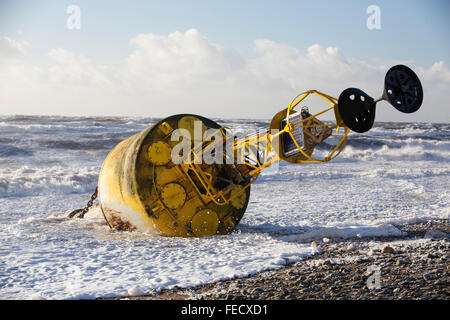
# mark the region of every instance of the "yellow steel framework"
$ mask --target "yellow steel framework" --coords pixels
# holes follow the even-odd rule
[[[194,146],[191,150],[191,161],[181,165],[185,171],[192,170],[211,201],[218,205],[225,205],[237,197],[256,180],[262,170],[282,160],[294,163],[319,163],[326,162],[336,157],[343,149],[350,131],[342,121],[337,108],[337,99],[316,90],[309,90],[298,95],[290,102],[288,107],[275,115],[271,122],[269,130],[249,135],[234,141],[233,146],[234,155],[237,155],[237,163],[244,164],[249,170],[248,174],[250,178],[246,184],[237,192],[232,193],[232,188],[225,190],[216,190],[212,184],[214,176],[211,172],[206,171],[198,164],[198,160],[205,151],[213,148],[224,141],[217,139],[206,144],[204,141]],[[313,150],[304,150],[293,134],[294,130],[301,129],[317,144],[321,143],[325,129],[334,130],[332,141],[328,154],[320,160],[312,156]],[[331,107],[296,122],[291,122],[291,116],[298,105],[311,94],[317,95],[329,103]],[[289,134],[299,152],[296,156],[288,157],[282,153],[280,141],[281,134]],[[317,121],[317,117],[331,111],[334,110],[335,123],[324,123]],[[218,134],[226,140],[227,135],[226,128],[222,127],[209,136],[206,141]],[[320,135],[314,135],[309,128],[322,128]],[[197,188],[192,178],[187,175],[193,186]],[[281,128],[281,120],[285,120],[286,124]],[[339,132],[343,133],[339,138]],[[223,154],[225,161],[227,156]]]
[[[350,130],[360,133],[366,132],[372,128],[375,118],[375,103],[384,99],[401,112],[409,113],[417,111],[423,101],[423,91],[419,80],[412,70],[405,66],[399,65],[391,68],[386,75],[383,96],[375,100],[359,89],[349,88],[343,91],[337,99],[316,90],[310,90],[297,95],[286,108],[275,114],[267,129],[235,137],[229,128],[224,127],[210,119],[195,114],[178,114],[167,117],[118,144],[105,159],[99,176],[98,191],[100,207],[108,224],[118,230],[134,230],[170,236],[206,236],[229,233],[238,225],[246,210],[250,197],[250,188],[263,170],[283,160],[292,163],[301,164],[326,162],[336,157],[343,150]],[[302,102],[311,95],[317,96],[326,101],[330,106],[313,115]],[[322,116],[326,119],[334,118],[334,122],[317,119]],[[198,142],[199,133],[204,140]],[[303,108],[296,109],[301,103]]]

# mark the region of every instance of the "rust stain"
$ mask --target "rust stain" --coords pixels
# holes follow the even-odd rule
[[[110,226],[115,229],[119,231],[135,231],[136,229],[137,228],[127,221],[124,221],[124,220],[120,218],[120,213],[114,210],[109,209],[105,208],[104,211],[105,213],[108,217],[107,221]]]

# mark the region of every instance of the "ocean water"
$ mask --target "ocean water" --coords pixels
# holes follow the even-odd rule
[[[85,219],[67,219],[70,210],[84,206],[95,188],[102,163],[110,150],[120,141],[146,128],[158,119],[136,118],[21,116],[1,116],[0,121],[0,299],[44,298],[49,299],[70,299],[108,297],[127,295],[130,289],[144,292],[175,286],[187,287],[276,268],[318,252],[308,244],[313,239],[332,238],[373,237],[402,234],[395,225],[425,219],[449,218],[450,208],[450,124],[400,123],[377,123],[372,130],[364,134],[350,133],[345,149],[339,157],[327,163],[296,165],[282,163],[265,171],[252,187],[250,202],[246,213],[236,231],[228,235],[191,239],[169,238],[131,232],[118,232],[109,229],[102,219],[93,214]],[[214,120],[237,131],[268,128],[267,121]]]

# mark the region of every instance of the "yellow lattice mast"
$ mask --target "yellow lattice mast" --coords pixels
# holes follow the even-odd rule
[[[337,156],[343,149],[347,136],[350,131],[343,123],[337,110],[337,99],[316,90],[310,90],[296,96],[290,103],[288,107],[276,114],[272,120],[268,129],[235,140],[233,146],[234,155],[238,163],[246,165],[246,174],[250,177],[241,190],[241,192],[252,184],[263,170],[282,160],[294,163],[320,163],[328,161]],[[195,159],[199,159],[205,151],[223,143],[223,139],[227,136],[225,128],[221,128],[211,134],[213,136],[219,135],[220,139],[216,139],[202,148],[197,146],[192,149],[192,162],[188,164],[189,168],[194,171],[199,181],[207,192],[213,202],[219,205],[225,205],[240,193],[225,198],[222,193],[214,193],[210,191],[214,189],[212,185],[212,175],[195,165]],[[295,108],[311,94],[318,95],[332,106],[314,115],[296,112]],[[312,156],[315,146],[331,136],[333,141],[330,145],[330,149],[327,155],[320,159]],[[333,112],[335,119],[335,123],[323,123],[316,118],[328,112]],[[283,150],[287,137],[295,147],[290,155]],[[338,136],[341,130],[343,135]]]

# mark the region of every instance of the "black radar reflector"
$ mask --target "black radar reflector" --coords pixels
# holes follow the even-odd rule
[[[338,100],[338,108],[340,116],[347,127],[356,132],[361,133],[369,131],[373,126],[375,118],[375,104],[374,99],[361,90],[356,88],[348,88],[341,93]]]

